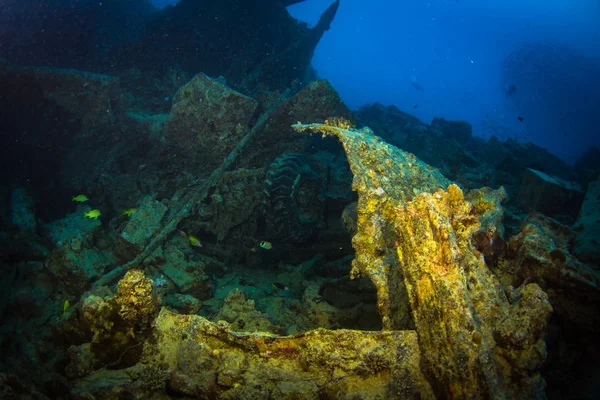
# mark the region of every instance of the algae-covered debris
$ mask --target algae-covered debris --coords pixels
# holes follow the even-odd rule
[[[360,130],[351,129],[350,125],[331,118],[326,124],[292,125],[297,130],[336,136],[343,143],[354,178],[353,189],[359,193],[358,204],[357,232],[354,236],[352,242],[357,253],[351,273],[352,277],[367,276],[371,279],[378,293],[378,307],[381,314],[384,329],[409,329],[414,327],[411,319],[407,296],[396,250],[397,244],[393,226],[389,222],[394,220],[395,208],[410,201],[422,192],[432,192],[446,187],[451,183],[443,175],[414,156],[382,141],[368,127]]]
[[[353,187],[358,193],[357,231],[352,240],[356,255],[350,276],[368,275],[376,288],[384,330],[412,326],[416,329],[423,358],[423,369],[437,394],[451,398],[533,398],[543,393],[544,383],[539,372],[545,353],[543,334],[552,309],[545,294],[537,284],[522,285],[511,305],[497,279],[486,266],[483,256],[472,244],[472,235],[483,230],[492,236],[503,234],[499,222],[502,214],[500,204],[505,196],[504,190],[493,191],[489,189],[474,190],[465,196],[460,188],[410,154],[384,143],[367,128],[359,130],[328,121],[324,124],[295,124],[293,129],[337,137],[345,149],[354,178]]]
[[[290,336],[280,336],[267,332],[252,331],[269,326],[253,321],[240,325],[238,316],[253,314],[238,307],[254,308],[254,304],[242,298],[237,304],[224,307],[220,316],[226,320],[214,323],[198,315],[180,315],[163,308],[156,316],[158,300],[151,281],[140,270],[130,270],[119,283],[117,291],[112,295],[108,289],[86,298],[63,328],[73,332],[79,330],[92,333],[91,342],[69,348],[70,363],[67,368],[74,393],[82,397],[107,398],[149,398],[153,396],[228,399],[315,399],[320,398],[343,399],[355,398],[374,399],[413,398],[432,399],[436,396],[421,369],[421,354],[416,331],[362,331],[345,329],[335,330],[317,329]],[[239,289],[231,297],[241,296]]]
[[[146,362],[150,365],[157,363],[167,366],[171,373],[168,389],[183,395],[197,396],[199,392],[211,398],[287,398],[310,399],[327,397],[337,399],[360,398],[370,399],[399,398],[433,398],[432,390],[419,369],[420,356],[415,331],[369,332],[346,330],[331,331],[322,329],[284,337],[268,334],[235,332],[223,325],[215,324],[199,316],[174,314],[163,308],[155,322],[156,347],[152,348],[155,353],[146,357]]]

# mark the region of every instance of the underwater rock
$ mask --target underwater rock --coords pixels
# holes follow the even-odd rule
[[[31,234],[37,232],[37,223],[35,213],[35,204],[32,196],[28,194],[26,190],[22,188],[12,189],[10,199],[11,223],[23,233],[27,232]]]
[[[582,261],[595,264],[597,268],[600,263],[600,180],[590,183],[577,220],[573,229],[577,232],[573,249],[573,253]]]
[[[552,217],[561,216],[568,216],[574,218],[578,215],[585,195],[582,189],[577,183],[566,181],[558,177],[552,176],[540,171],[528,168],[524,172],[518,198],[520,205],[528,211],[537,211]]]
[[[399,148],[404,148],[409,140],[410,136],[416,136],[420,139],[424,137],[429,128],[427,125],[414,116],[399,109],[395,105],[385,106],[376,102],[369,105],[365,105],[354,111],[359,125],[372,127],[373,130],[378,132],[379,136],[387,142]],[[416,148],[411,149],[411,151],[425,160],[424,154],[420,154]]]
[[[342,142],[355,178],[352,186],[358,193],[358,230],[352,241],[356,254],[350,277],[368,276],[377,290],[378,307],[385,330],[414,324],[423,356],[423,369],[437,396],[457,398],[535,398],[543,393],[544,381],[539,372],[544,356],[543,334],[552,309],[544,292],[535,284],[521,289],[528,294],[516,308],[511,305],[497,279],[486,266],[482,254],[472,246],[472,236],[482,228],[482,221],[493,221],[502,196],[487,196],[477,189],[465,196],[460,188],[413,156],[383,142],[367,128],[356,130],[333,124],[293,125],[296,130],[335,136]],[[503,323],[523,327],[519,344],[511,338],[502,343],[495,339]],[[534,351],[541,352],[533,365],[526,362]],[[513,376],[526,376],[521,381]],[[467,198],[476,199],[472,204]]]
[[[4,263],[3,268],[10,269],[20,262],[39,262],[46,259],[51,250],[44,238],[25,230],[11,236],[8,232],[0,232],[0,262]]]
[[[195,166],[194,173],[199,177],[207,176],[222,162],[241,139],[247,130],[258,104],[255,100],[239,93],[217,80],[210,78],[203,73],[199,73],[177,91],[173,98],[173,106],[163,132],[165,143],[173,147],[178,154],[183,157],[188,167]]]
[[[138,253],[142,251],[153,236],[161,227],[160,223],[168,208],[164,205],[149,195],[143,199],[136,212],[132,214],[124,229],[119,235],[119,241],[116,253],[121,257],[127,260],[133,259]]]

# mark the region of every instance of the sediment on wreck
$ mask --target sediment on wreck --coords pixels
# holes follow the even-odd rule
[[[543,394],[544,382],[539,372],[545,357],[544,332],[552,308],[545,293],[535,284],[524,285],[507,296],[496,278],[486,266],[483,256],[471,245],[471,237],[478,232],[493,237],[500,230],[501,210],[500,203],[505,196],[502,189],[495,191],[486,188],[472,191],[465,196],[460,188],[412,155],[383,142],[367,128],[356,130],[338,121],[322,124],[297,124],[293,126],[297,131],[336,136],[344,146],[354,177],[353,187],[359,194],[357,232],[353,239],[356,255],[351,273],[353,277],[368,276],[376,287],[383,326],[386,330],[414,327],[418,335],[424,370],[437,395],[450,398],[534,398]]]

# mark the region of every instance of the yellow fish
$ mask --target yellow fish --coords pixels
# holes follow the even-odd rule
[[[80,195],[74,196],[72,199],[72,201],[81,203],[85,202],[89,200],[85,195],[81,194]]]
[[[136,213],[137,209],[135,208],[130,208],[123,211],[122,215],[131,216],[131,215]]]
[[[261,241],[259,245],[262,248],[266,250],[269,250],[273,248],[273,246],[271,242],[267,241]]]
[[[190,235],[188,235],[188,239],[191,246],[196,247],[202,247],[202,245],[199,239],[194,236]]]
[[[84,216],[91,219],[98,219],[98,218],[101,214],[100,210],[96,209],[89,211],[84,213]]]
[[[69,300],[65,300],[64,304],[63,305],[63,314],[65,314],[70,306],[70,304]]]

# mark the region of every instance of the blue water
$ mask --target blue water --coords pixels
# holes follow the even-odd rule
[[[346,0],[341,5],[332,27],[317,47],[313,63],[320,76],[331,81],[347,103],[354,108],[376,101],[386,104],[394,104],[428,122],[435,116],[467,120],[473,125],[475,133],[484,137],[494,134],[502,138],[515,137],[523,141],[531,140],[572,162],[588,145],[600,145],[600,113],[594,111],[600,103],[600,2],[593,0],[572,1],[568,0],[488,0],[374,1]],[[327,0],[310,0],[288,7],[292,15],[311,24],[315,24],[319,14],[331,2]],[[541,43],[550,47],[545,52],[540,51],[522,64],[518,64],[506,71],[505,63],[508,56],[521,47],[533,43]],[[517,91],[514,96],[506,96],[505,84],[517,83]],[[412,75],[426,88],[422,92],[414,89],[409,82]],[[523,124],[518,119],[518,115],[524,118]]]

